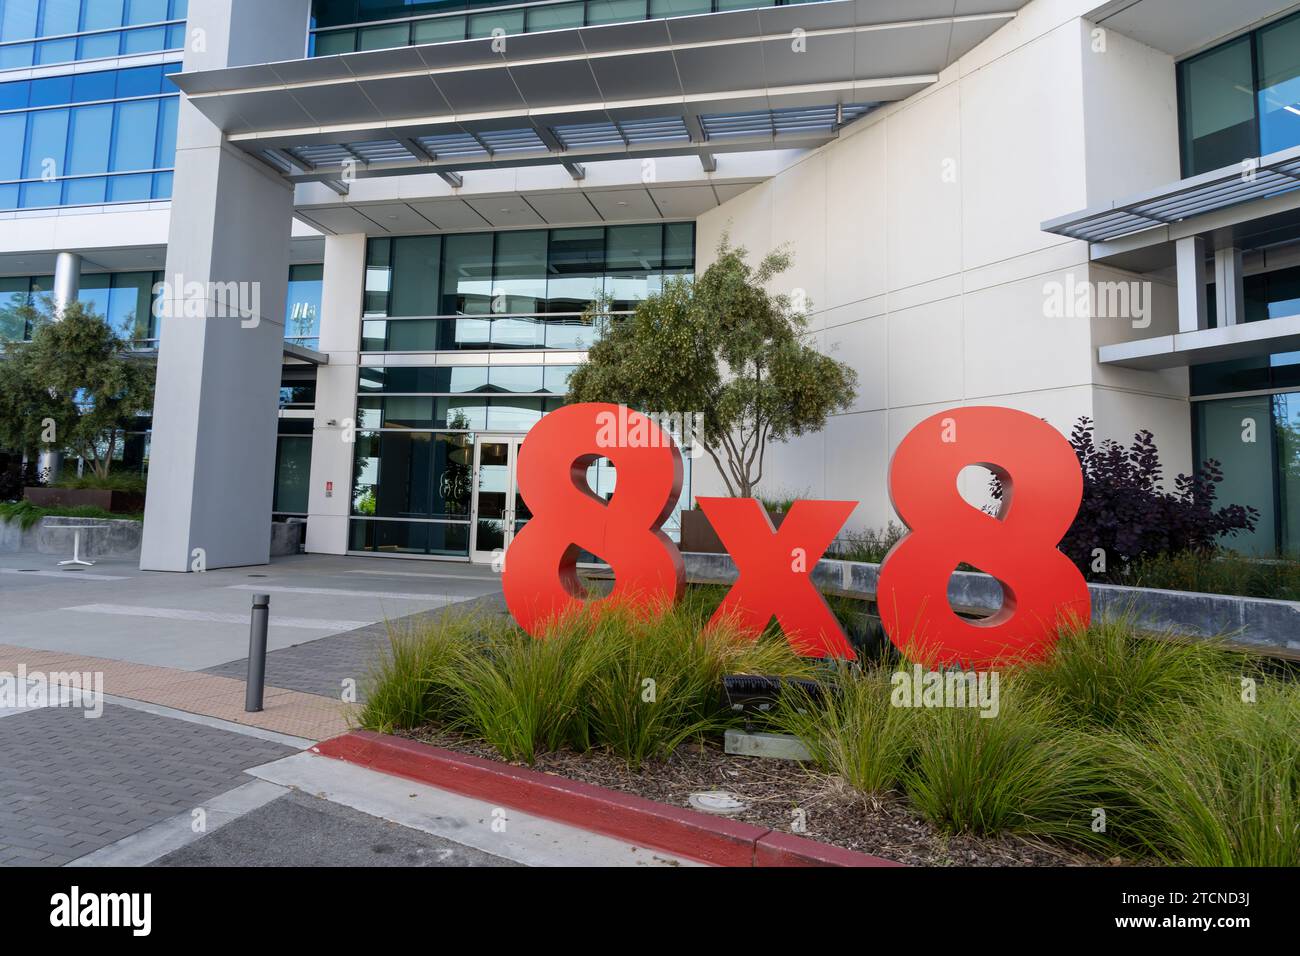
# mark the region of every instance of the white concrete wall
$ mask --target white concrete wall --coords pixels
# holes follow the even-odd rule
[[[849,412],[832,417],[824,431],[774,448],[761,489],[860,500],[852,525],[879,526],[894,517],[886,491],[887,464],[893,449],[912,426],[939,410],[960,405],[989,404],[1018,408],[1044,418],[1066,433],[1079,416],[1095,417],[1102,435],[1131,436],[1140,426],[1155,430],[1169,471],[1185,470],[1190,460],[1186,373],[1146,373],[1098,368],[1095,347],[1107,341],[1156,333],[1087,314],[1048,318],[1044,306],[1047,284],[1124,278],[1090,266],[1086,244],[1041,232],[1041,221],[1178,178],[1177,121],[1172,58],[1112,33],[1105,52],[1094,52],[1094,26],[1080,17],[1093,5],[1079,0],[1034,0],[1015,20],[944,72],[936,85],[847,128],[839,138],[698,220],[697,270],[706,267],[723,232],[756,256],[789,242],[796,264],[779,282],[785,290],[802,289],[811,298],[811,337],[818,348],[856,367],[860,377],[857,401]],[[697,473],[694,494],[723,493],[717,476],[707,464]],[[1158,323],[1172,322],[1172,292],[1156,289]],[[987,478],[973,471],[962,492],[978,500]]]

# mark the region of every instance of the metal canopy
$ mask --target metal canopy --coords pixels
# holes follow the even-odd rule
[[[1300,146],[1247,162],[1213,171],[1098,208],[1083,211],[1043,222],[1043,231],[1091,242],[1102,242],[1250,202],[1284,194],[1300,188]]]
[[[815,146],[834,138],[839,127],[883,102],[905,98],[935,82],[940,71],[1010,20],[1025,0],[837,0],[524,34],[504,38],[504,51],[491,39],[459,41],[173,75],[192,103],[222,129],[229,141],[295,181],[308,181],[561,162],[570,164],[636,155],[710,154],[723,151]]]
[[[1201,330],[1100,346],[1097,359],[1101,364],[1149,370],[1185,367],[1300,350],[1300,316],[1288,316],[1218,328]]]

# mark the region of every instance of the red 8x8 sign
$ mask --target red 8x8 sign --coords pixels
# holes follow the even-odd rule
[[[999,407],[967,407],[940,413],[919,424],[901,441],[888,469],[891,500],[910,532],[885,556],[876,595],[882,622],[893,644],[926,664],[982,667],[1040,657],[1050,649],[1061,622],[1090,620],[1087,582],[1057,547],[1078,510],[1083,478],[1072,448],[1054,428],[1026,413]],[[649,418],[614,405],[590,403],[566,406],[544,417],[530,432],[520,451],[517,482],[533,516],[511,544],[503,581],[506,601],[519,626],[539,637],[554,617],[589,599],[575,574],[578,556],[584,549],[609,562],[616,581],[610,597],[660,608],[680,598],[686,582],[681,554],[661,530],[680,494],[684,469],[676,443]],[[737,565],[738,577],[713,620],[729,617],[755,638],[775,616],[795,651],[808,656],[853,658],[854,652],[810,574],[856,506],[854,501],[801,501],[794,503],[777,531],[756,499],[705,498],[698,502]],[[964,562],[996,577],[1004,593],[1003,605],[993,616],[975,621],[955,614],[947,598],[950,574]],[[982,465],[1000,477],[1003,490],[999,515],[989,515],[965,502],[958,490],[958,475],[968,465]],[[618,489],[607,503],[591,491],[585,478],[589,465],[604,456],[615,465]]]

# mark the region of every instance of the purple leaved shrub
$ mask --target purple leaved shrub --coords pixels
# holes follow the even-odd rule
[[[1080,463],[1084,478],[1083,498],[1077,515],[1059,547],[1089,579],[1120,581],[1134,560],[1158,555],[1191,552],[1210,555],[1220,547],[1220,538],[1254,530],[1260,514],[1256,508],[1232,504],[1215,508],[1217,485],[1224,479],[1220,462],[1208,459],[1195,475],[1176,475],[1173,492],[1162,487],[1163,472],[1152,432],[1140,430],[1127,448],[1112,440],[1094,442],[1094,424],[1089,417],[1080,418],[1068,439]],[[1096,548],[1103,550],[1105,572],[1094,570]],[[1001,484],[995,476],[991,489],[994,499],[1001,500]]]

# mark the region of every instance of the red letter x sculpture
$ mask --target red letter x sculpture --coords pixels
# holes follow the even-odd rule
[[[736,563],[740,576],[715,613],[711,625],[729,616],[757,637],[775,615],[795,652],[807,656],[856,657],[841,627],[823,597],[812,584],[811,572],[857,504],[850,501],[799,501],[794,503],[777,531],[756,499],[698,498],[698,503]]]

